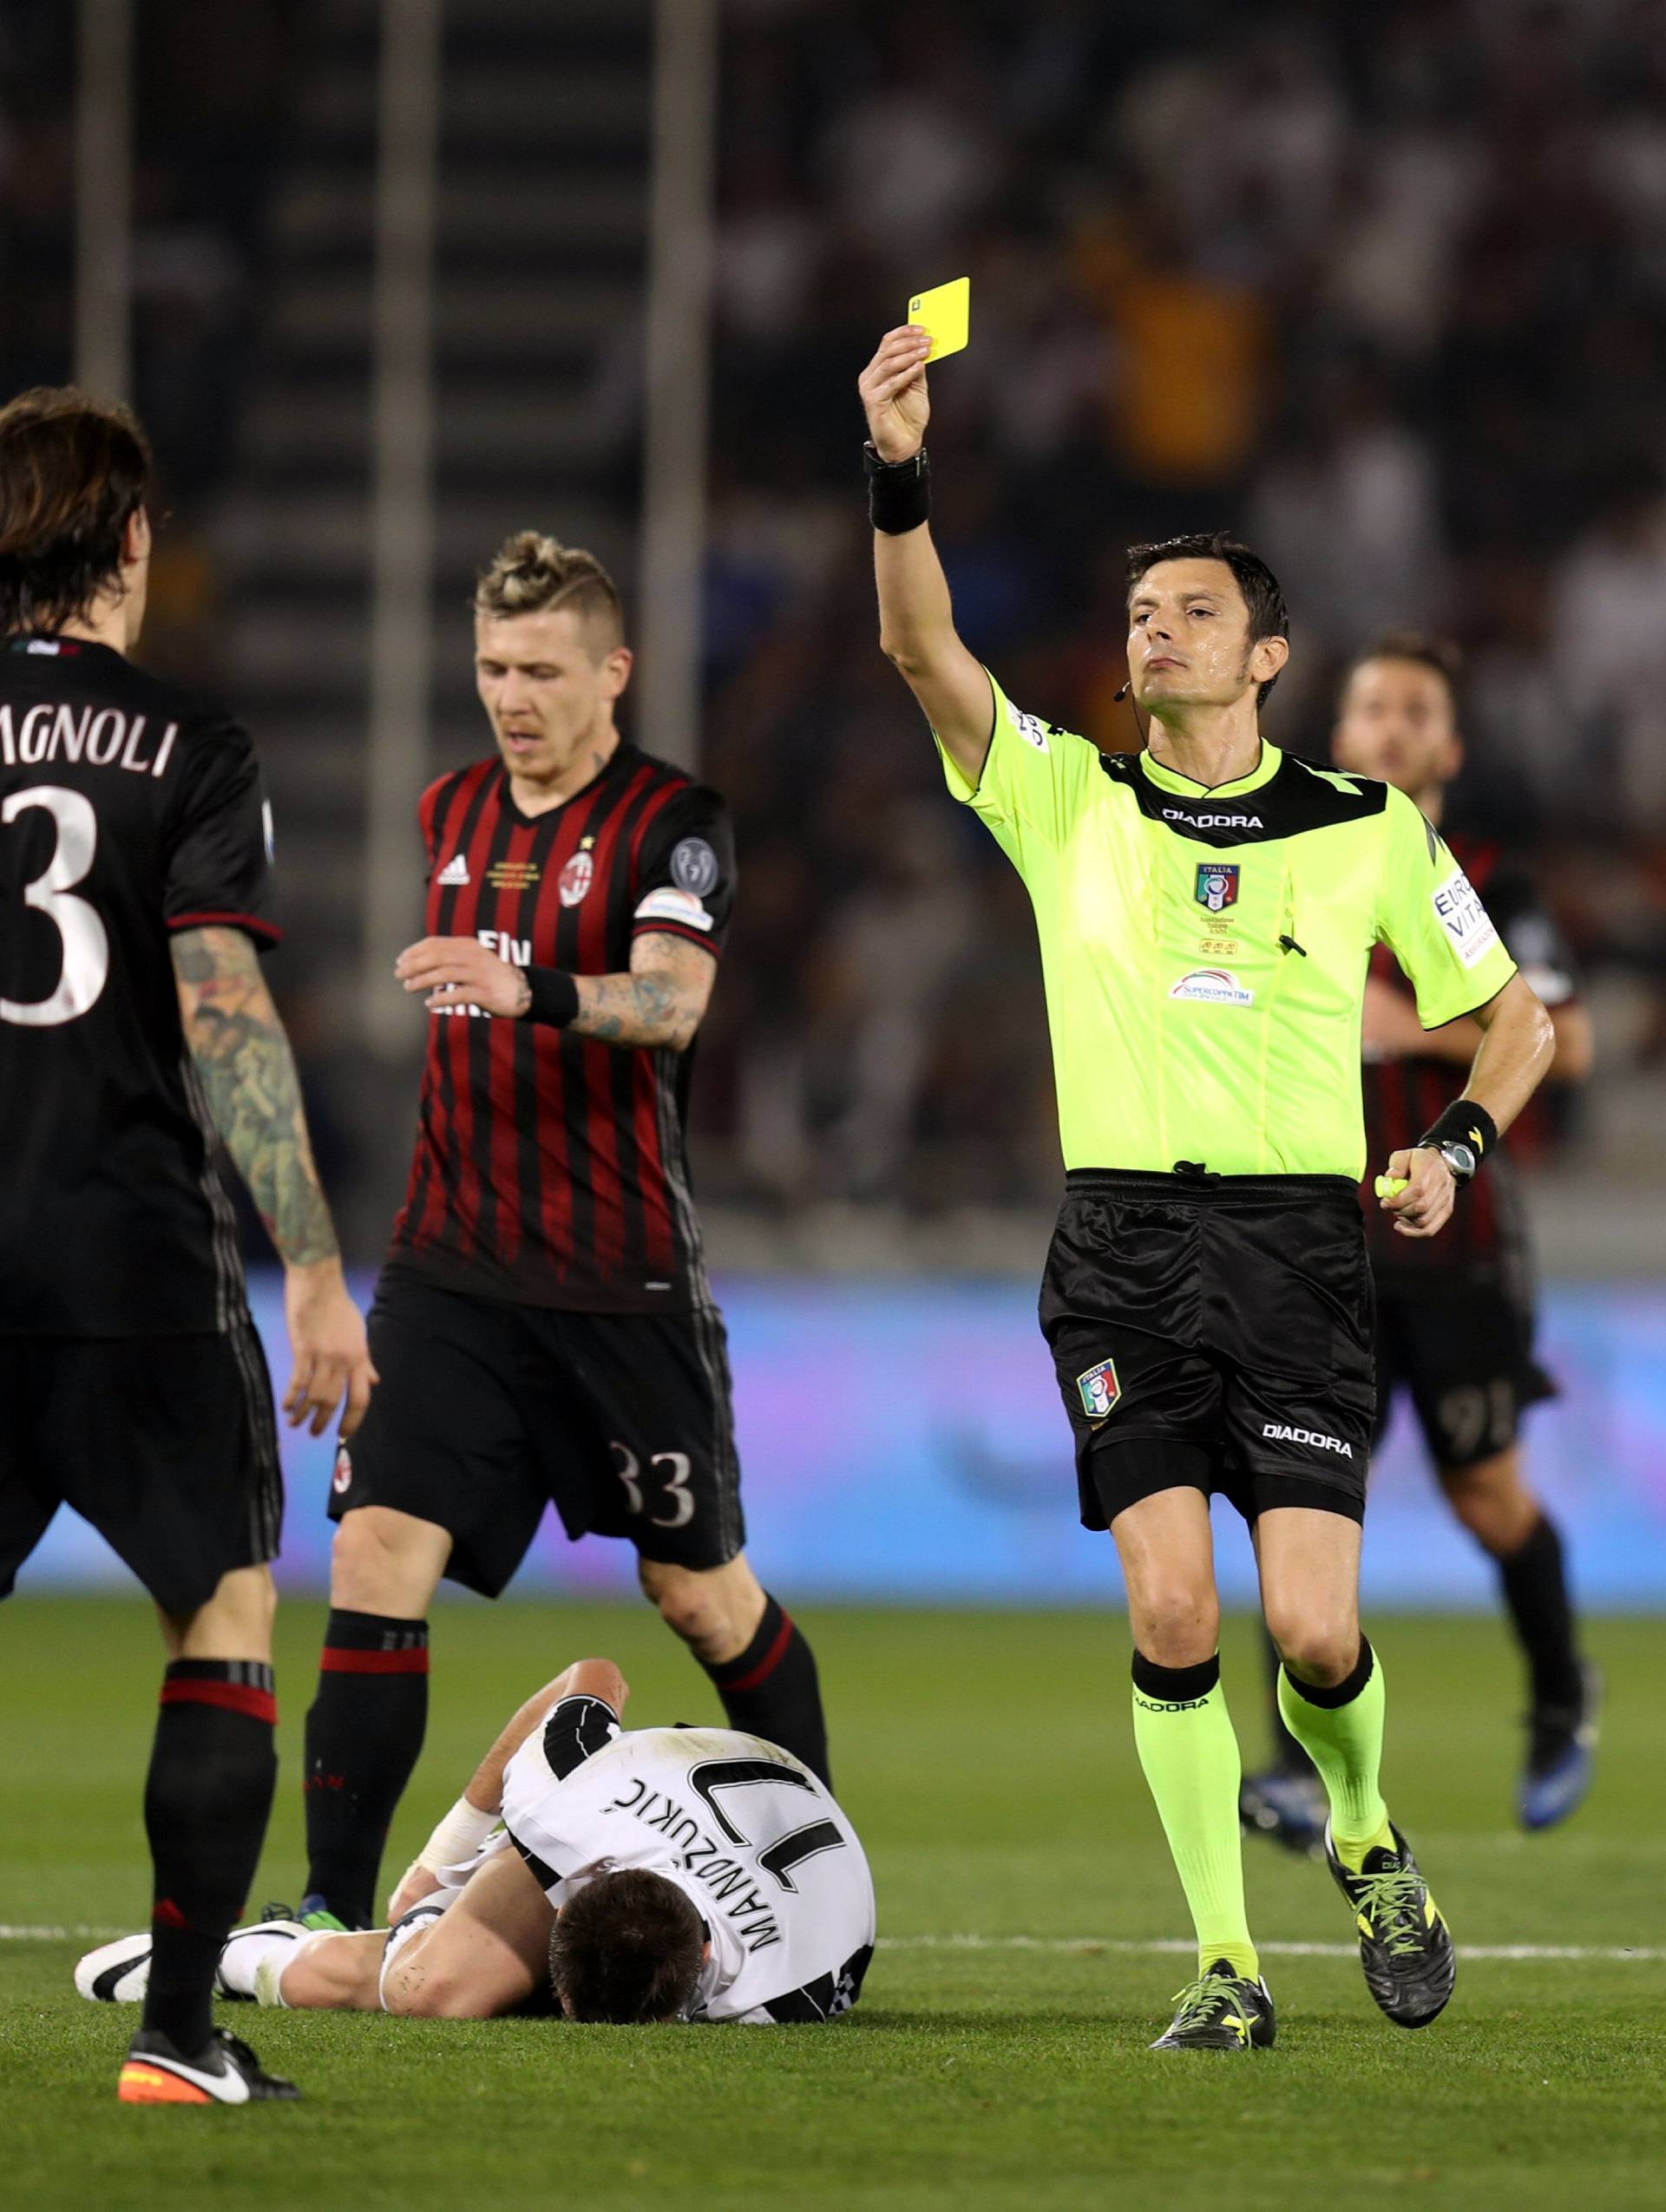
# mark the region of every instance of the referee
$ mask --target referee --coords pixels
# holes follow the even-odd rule
[[[1409,800],[1387,784],[1313,768],[1262,741],[1257,710],[1289,655],[1283,597],[1263,562],[1224,535],[1181,538],[1129,555],[1130,687],[1151,723],[1145,753],[1118,756],[1013,706],[960,639],[928,527],[927,334],[907,326],[889,332],[862,376],[882,645],[931,721],[952,793],[979,813],[1027,884],[1040,938],[1067,1183],[1040,1304],[1075,1439],[1081,1520],[1115,1536],[1131,1605],[1135,1738],[1197,1931],[1199,1970],[1157,2048],[1249,2048],[1274,2041],[1274,2013],[1245,1917],[1237,1811],[1240,1755],[1220,1685],[1209,1495],[1224,1493],[1252,1526],[1266,1622],[1282,1655],[1281,1707],[1328,1792],[1327,1859],[1358,1927],[1368,1986],[1389,2019],[1407,2028],[1429,2023],[1448,2001],[1456,1967],[1450,1934],[1379,1791],[1384,1677],[1357,1620],[1361,1531],[1374,1407],[1370,1278],[1354,1187],[1365,1162],[1359,1067],[1361,1005],[1371,946],[1386,939],[1412,981],[1425,1027],[1470,1014],[1483,1033],[1464,1094],[1381,1165],[1398,1185],[1382,1201],[1402,1237],[1431,1238],[1551,1063],[1551,1026],[1450,853]]]

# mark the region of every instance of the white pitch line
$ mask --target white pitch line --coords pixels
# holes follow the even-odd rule
[[[1110,1953],[1120,1955],[1189,1955],[1196,1950],[1195,1941],[1184,1939],[1123,1940],[1093,1937],[1046,1939],[1026,1935],[989,1936],[969,1932],[942,1935],[880,1936],[877,1947],[894,1950],[1035,1951],[1052,1953]],[[1473,1945],[1459,1944],[1459,1956],[1474,1961],[1604,1961],[1653,1964],[1666,1961],[1666,1947],[1604,1946]],[[38,1926],[0,1924],[0,1941],[56,1941],[74,1939],[107,1940],[128,1931],[113,1927],[89,1925]],[[1357,1945],[1340,1943],[1273,1941],[1257,1944],[1257,1951],[1269,1956],[1352,1959],[1357,1955]]]
[[[41,1926],[0,1924],[0,1941],[44,1941],[78,1939],[108,1940],[132,1931],[111,1927],[88,1925]]]
[[[1089,1937],[1062,1939],[957,1934],[947,1935],[879,1937],[880,1948],[917,1950],[1028,1950],[1046,1952],[1155,1955],[1190,1955],[1197,1950],[1195,1941],[1183,1939],[1118,1940]],[[1617,1961],[1650,1963],[1666,1960],[1666,1949],[1641,1947],[1499,1945],[1459,1944],[1457,1950],[1462,1959],[1484,1961]],[[1351,1959],[1357,1956],[1356,1944],[1276,1941],[1257,1943],[1257,1952],[1270,1956]]]

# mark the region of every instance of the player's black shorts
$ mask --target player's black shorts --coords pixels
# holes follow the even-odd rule
[[[1388,1281],[1379,1286],[1376,1339],[1380,1431],[1387,1423],[1396,1392],[1408,1391],[1432,1460],[1441,1469],[1464,1469],[1508,1449],[1516,1440],[1522,1414],[1531,1404],[1557,1396],[1556,1385],[1533,1359],[1533,1312],[1494,1282],[1437,1279],[1427,1283]]]
[[[526,1554],[547,1503],[554,1502],[569,1539],[592,1533],[629,1539],[646,1559],[704,1570],[731,1561],[744,1544],[725,1333],[714,1310],[660,1315],[587,1313],[512,1304],[444,1289],[397,1266],[384,1270],[369,1320],[370,1347],[380,1379],[362,1425],[339,1458],[329,1509],[333,1519],[366,1504],[391,1508],[444,1527],[455,1540],[446,1574],[489,1597],[502,1593]]]
[[[62,1503],[70,1505],[102,1535],[167,1613],[183,1616],[206,1602],[226,1572],[274,1558],[281,1535],[283,1492],[270,1381],[259,1339],[246,1316],[224,1334],[115,1338],[0,1338],[0,1596],[6,1595]]]
[[[1248,1520],[1273,1506],[1312,1506],[1362,1520],[1374,1409],[1372,1283],[1355,1186],[1333,1176],[1221,1177],[1079,1170],[1070,1172],[1041,1290],[1040,1317],[1075,1436],[1081,1522],[1102,1530],[1126,1507],[1161,1489],[1188,1485],[1225,1494]]]

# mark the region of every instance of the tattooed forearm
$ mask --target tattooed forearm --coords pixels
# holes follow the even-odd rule
[[[691,1043],[698,1025],[699,1012],[688,1004],[676,979],[659,973],[577,977],[581,1010],[569,1026],[571,1032],[621,1046],[663,1048],[681,1051]]]
[[[630,973],[577,977],[580,1011],[569,1025],[570,1032],[625,1047],[685,1050],[692,1041],[709,1001],[715,970],[712,956],[699,947],[668,933],[647,933],[636,939]]]
[[[258,965],[254,946],[239,930],[207,927],[180,933],[171,940],[184,1034],[220,1136],[245,1181],[280,1257],[290,1265],[308,1264],[335,1256],[339,1247],[314,1165],[292,1050]]]

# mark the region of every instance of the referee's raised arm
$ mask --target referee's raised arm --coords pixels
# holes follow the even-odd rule
[[[992,734],[994,700],[988,675],[955,632],[948,586],[928,529],[929,468],[923,441],[929,408],[925,364],[932,341],[918,326],[906,325],[888,332],[858,383],[870,433],[867,453],[882,650],[908,682],[951,760],[974,787],[981,778]]]

